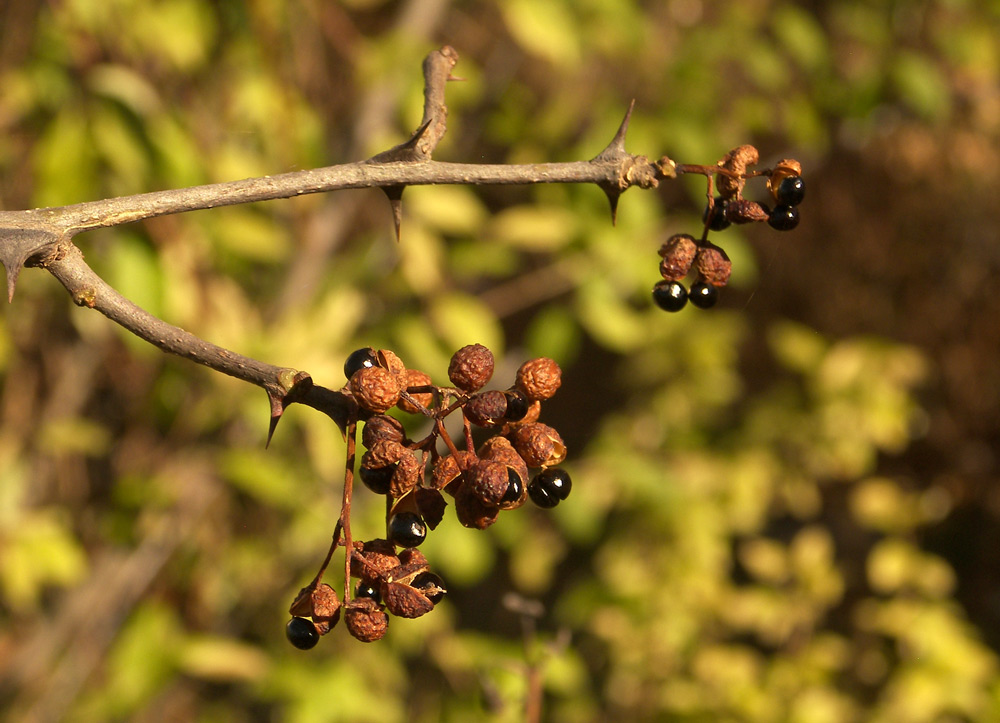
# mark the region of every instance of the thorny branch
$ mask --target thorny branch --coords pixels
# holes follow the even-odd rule
[[[184,357],[265,389],[271,403],[271,434],[286,405],[297,401],[330,415],[342,430],[357,408],[348,391],[335,391],[313,384],[307,373],[253,359],[215,345],[150,314],[122,296],[89,267],[72,238],[78,233],[130,223],[159,216],[344,189],[381,188],[390,200],[397,237],[399,233],[402,191],[407,185],[519,185],[545,183],[595,183],[609,196],[613,221],[619,196],[630,187],[653,188],[663,179],[676,177],[679,172],[703,172],[700,167],[679,167],[666,156],[655,161],[625,152],[624,144],[631,106],[610,145],[590,161],[510,165],[447,163],[432,160],[432,153],[446,131],[447,110],[443,93],[458,56],[450,46],[430,53],[424,61],[425,101],[422,122],[409,141],[362,161],[270,176],[120,197],[60,207],[0,212],[0,261],[6,269],[8,298],[12,299],[21,266],[46,268],[67,289],[76,304],[96,310],[161,350]]]

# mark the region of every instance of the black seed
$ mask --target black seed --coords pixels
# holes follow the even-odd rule
[[[370,347],[365,347],[354,351],[349,355],[345,361],[344,368],[345,378],[350,379],[360,369],[371,367],[377,365],[377,359],[375,350]]]
[[[789,206],[797,206],[803,201],[805,193],[805,187],[804,180],[799,176],[790,176],[783,179],[780,183],[775,193],[775,198],[780,205]]]
[[[561,500],[567,499],[572,486],[571,479],[568,473],[559,468],[548,468],[538,473],[532,480],[528,487],[528,493],[534,503],[542,508],[551,508],[557,506]]]
[[[500,502],[500,508],[516,504],[521,499],[524,489],[522,479],[516,470],[512,467],[508,466],[508,487]]]
[[[697,282],[691,288],[689,295],[690,300],[692,304],[699,308],[707,309],[715,305],[718,299],[719,293],[716,286],[703,282]]]
[[[384,467],[371,469],[365,467],[361,467],[359,473],[362,482],[374,493],[383,495],[389,492],[393,474],[398,466],[398,462]]]
[[[725,210],[727,203],[723,198],[715,198],[713,207],[711,213],[711,219],[709,219],[709,208],[706,206],[703,216],[703,223],[708,222],[710,230],[717,231],[726,230],[732,223],[726,219]]]
[[[366,580],[360,580],[355,590],[355,598],[370,598],[380,603],[381,601],[381,596],[378,588],[373,582]]]
[[[313,648],[318,643],[320,636],[313,622],[305,618],[299,617],[293,617],[286,625],[286,636],[290,643],[295,647],[302,650],[307,650]]]
[[[778,206],[769,214],[768,222],[771,227],[777,230],[784,231],[792,230],[798,225],[799,219],[799,213],[797,207],[784,205]]]
[[[400,512],[390,517],[388,528],[388,538],[394,545],[405,548],[418,546],[425,540],[427,530],[423,519],[417,514],[413,512]]]
[[[435,605],[441,601],[446,593],[443,579],[435,573],[426,571],[420,573],[414,577],[410,585],[414,588],[423,592],[430,601]]]
[[[688,296],[686,289],[679,281],[669,281],[663,280],[654,285],[652,293],[654,302],[662,309],[666,311],[673,312],[679,311],[685,306]]]
[[[507,407],[505,415],[505,419],[512,422],[518,421],[524,418],[527,414],[530,408],[531,403],[523,393],[517,389],[512,389],[504,392],[507,403]]]

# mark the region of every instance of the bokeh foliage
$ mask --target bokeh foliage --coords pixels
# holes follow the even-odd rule
[[[933,320],[905,280],[927,291],[924,268],[897,260],[919,258],[972,295],[981,230],[954,227],[969,257],[950,256],[897,198],[916,186],[917,195],[964,188],[996,198],[1000,62],[997,7],[965,2],[624,2],[620,0],[487,2],[70,0],[8,4],[0,33],[0,185],[4,208],[52,205],[356,160],[404,139],[420,118],[422,56],[446,42],[461,54],[440,160],[514,162],[590,159],[609,141],[630,98],[638,100],[627,146],[633,152],[709,164],[739,143],[756,143],[767,161],[794,154],[805,163],[810,190],[795,233],[729,230],[718,239],[734,260],[733,281],[718,309],[667,316],[647,303],[662,237],[697,228],[703,188],[687,181],[624,196],[615,227],[596,188],[410,188],[405,194],[402,244],[394,243],[387,203],[373,191],[207,211],[80,237],[89,262],[127,296],[169,321],[240,352],[307,371],[324,386],[341,385],[343,357],[360,345],[386,346],[439,380],[455,347],[479,341],[497,352],[499,384],[529,355],[552,355],[566,369],[564,387],[544,412],[569,443],[575,492],[559,509],[507,514],[485,534],[464,529],[450,515],[423,549],[450,586],[449,600],[420,621],[394,621],[385,642],[364,646],[337,629],[308,655],[287,646],[282,631],[288,604],[323,556],[339,507],[343,441],[328,419],[293,407],[266,451],[266,400],[258,390],[160,353],[72,304],[44,273],[28,270],[0,323],[0,702],[14,715],[81,720],[135,719],[341,721],[520,720],[531,676],[541,675],[549,720],[939,721],[1000,718],[1000,672],[986,615],[971,619],[956,559],[928,543],[963,499],[964,456],[927,458],[925,443],[962,406],[933,392],[947,387],[949,358],[900,320]],[[383,509],[361,491],[355,529],[377,537]],[[503,603],[511,592],[545,605],[531,626]],[[978,441],[997,419],[984,413]]]

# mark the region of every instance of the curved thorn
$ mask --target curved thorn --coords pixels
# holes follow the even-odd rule
[[[620,190],[602,186],[602,190],[605,192],[610,204],[612,225],[616,226],[618,204],[621,194]]]
[[[17,280],[19,276],[21,266],[5,266],[7,286],[8,296],[8,303],[12,302]]]

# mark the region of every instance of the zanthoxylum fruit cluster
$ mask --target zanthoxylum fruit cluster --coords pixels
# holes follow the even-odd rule
[[[673,234],[662,245],[659,251],[661,257],[660,270],[663,279],[654,285],[652,294],[655,303],[664,310],[674,312],[681,310],[689,300],[697,307],[706,309],[715,305],[719,296],[719,290],[729,282],[731,263],[724,249],[708,241],[709,231],[723,231],[732,224],[766,222],[775,230],[786,231],[796,228],[799,221],[798,205],[804,200],[805,186],[801,173],[801,164],[795,159],[782,159],[772,169],[747,170],[759,161],[759,152],[753,145],[742,145],[730,151],[714,166],[678,165],[678,172],[703,174],[708,178],[707,204],[703,214],[704,226],[699,240],[688,234]],[[744,198],[743,193],[747,178],[766,177],[766,184],[774,203],[773,207]],[[694,280],[689,290],[681,281],[693,274]],[[716,196],[713,186],[719,190]]]
[[[567,449],[557,430],[539,421],[542,402],[552,397],[561,385],[561,369],[551,358],[534,358],[521,365],[508,389],[485,390],[494,372],[494,354],[483,345],[463,346],[452,356],[448,370],[451,386],[438,386],[422,371],[407,368],[394,351],[363,348],[349,354],[344,369],[348,382],[342,391],[356,400],[356,415],[348,421],[344,503],[329,552],[314,580],[299,592],[291,606],[286,635],[295,648],[310,649],[343,618],[350,635],[364,642],[376,641],[387,633],[389,615],[412,619],[430,612],[447,592],[443,579],[431,570],[427,559],[417,548],[442,520],[451,496],[458,521],[465,527],[482,530],[493,524],[501,512],[519,508],[530,498],[538,507],[551,508],[569,496],[571,477],[558,466],[566,457]],[[358,475],[365,488],[385,498],[385,536],[363,541],[352,539],[349,520],[357,422],[363,421],[361,440],[364,448]],[[321,580],[336,548],[345,547],[345,577],[342,595]],[[395,408],[431,421],[430,431],[420,440],[409,439],[401,422],[386,412]],[[462,432],[457,442],[447,430],[444,420],[455,413],[461,417]],[[476,446],[472,429],[487,430],[488,437]]]

